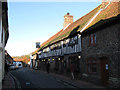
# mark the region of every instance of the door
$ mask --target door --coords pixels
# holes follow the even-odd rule
[[[102,58],[100,59],[101,61],[101,79],[102,85],[107,86],[108,84],[109,74],[109,70],[108,59],[106,58]]]

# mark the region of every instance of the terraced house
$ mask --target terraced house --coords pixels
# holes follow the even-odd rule
[[[113,0],[116,1],[110,0],[102,0],[102,4],[97,7],[93,10],[84,16],[74,22],[73,21],[73,16],[72,16],[68,13],[64,16],[64,20],[63,29],[61,30],[42,44],[40,48],[33,53],[33,55],[38,52],[39,60],[39,68],[41,69],[45,69],[46,62],[50,61],[51,65],[51,71],[56,71],[56,72],[64,74],[64,73],[69,72],[69,66],[71,62],[74,62],[75,66],[75,73],[82,79],[87,80],[93,82],[97,84],[102,84],[107,86],[111,86],[112,83],[112,87],[119,87],[119,79],[120,73],[118,72],[118,68],[120,68],[118,64],[120,63],[119,58],[119,48],[118,50],[119,44],[119,29],[118,31],[119,22],[120,16],[119,18],[120,10],[120,2],[117,1],[119,0]]]
[[[111,87],[120,87],[120,59],[120,48],[119,50],[120,44],[120,35],[119,37],[120,32],[119,27],[120,29],[120,2],[104,2],[102,6],[102,10],[91,23],[92,24],[89,24],[87,29],[81,33],[82,39],[82,55],[81,66],[82,70],[81,70],[83,78],[93,82],[96,83]]]
[[[4,78],[4,72],[5,74],[4,69],[5,55],[5,48],[8,38],[9,34],[8,27],[8,20],[7,7],[7,2],[0,2],[0,89],[2,89],[2,81]]]

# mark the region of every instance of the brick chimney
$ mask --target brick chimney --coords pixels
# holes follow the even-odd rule
[[[73,24],[73,16],[68,13],[65,15],[64,16],[64,20],[63,29],[67,26],[71,24],[72,22]]]

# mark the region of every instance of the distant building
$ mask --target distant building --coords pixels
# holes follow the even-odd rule
[[[4,71],[4,66],[5,64],[4,65],[5,61],[5,47],[9,36],[8,25],[8,14],[7,10],[8,12],[7,2],[1,2],[0,0],[0,89],[2,89],[2,80],[4,79],[5,69]],[[7,0],[3,0],[5,1]]]
[[[5,59],[7,63],[8,64],[12,64],[14,62],[13,58],[9,55],[7,51],[5,51]]]

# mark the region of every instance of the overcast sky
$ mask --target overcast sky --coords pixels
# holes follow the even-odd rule
[[[101,2],[9,2],[8,5],[8,10],[9,28],[9,32],[10,34],[7,45],[6,44],[6,49],[11,56],[19,56],[29,54],[35,50],[36,49],[35,44],[35,42],[39,42],[42,43],[48,39],[53,35],[63,28],[63,24],[64,20],[63,16],[69,12],[74,17],[74,21],[75,21],[95,8],[101,4]]]

